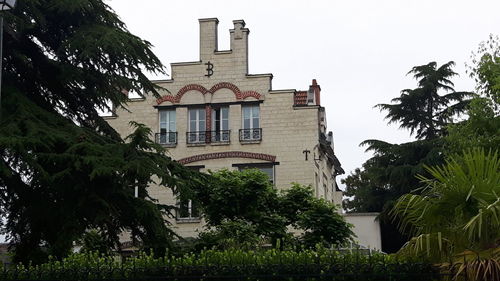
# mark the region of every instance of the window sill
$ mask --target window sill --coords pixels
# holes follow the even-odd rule
[[[206,146],[206,143],[187,143],[187,147],[195,147],[202,146]]]
[[[159,144],[163,147],[172,148],[177,146],[176,142],[174,145],[174,143],[172,144]]]
[[[176,223],[179,224],[197,223],[200,223],[201,221],[201,219],[199,218],[176,218]]]
[[[257,144],[261,143],[262,140],[240,140],[240,142],[242,145],[249,144]]]
[[[215,146],[219,146],[230,145],[230,142],[213,142],[211,143],[210,144],[210,145]]]

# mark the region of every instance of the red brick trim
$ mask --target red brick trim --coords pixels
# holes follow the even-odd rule
[[[248,97],[252,97],[254,98],[259,99],[263,96],[257,92],[253,91],[249,91],[241,92],[239,88],[235,85],[231,83],[227,82],[220,82],[211,87],[209,91],[204,87],[200,85],[196,84],[189,84],[181,88],[175,96],[169,95],[165,95],[158,99],[156,101],[158,105],[166,101],[174,103],[179,103],[183,95],[187,92],[193,90],[200,92],[204,95],[208,93],[212,93],[213,94],[217,91],[223,88],[229,89],[234,93],[237,100],[242,100]]]
[[[180,89],[178,92],[175,97],[177,103],[180,102],[181,99],[184,94],[189,91],[194,90],[195,90],[202,93],[204,96],[207,92],[208,94],[208,90],[204,87],[200,85],[196,84],[188,84]]]
[[[166,101],[168,101],[172,103],[176,103],[176,99],[175,96],[169,95],[165,95],[161,97],[156,100],[157,104],[160,104]]]
[[[261,94],[257,93],[259,92],[251,91],[245,91],[240,94],[240,98],[243,99],[247,98],[248,97],[252,97],[259,100],[261,98]]]
[[[231,90],[235,95],[237,99],[241,99],[239,97],[240,92],[239,88],[235,85],[231,83],[227,82],[220,82],[211,87],[210,90],[211,93],[215,93],[218,90],[224,88]]]
[[[206,120],[206,130],[208,133],[206,136],[206,143],[210,143],[211,139],[212,123],[212,108],[210,104],[208,104],[205,106]]]
[[[233,158],[247,158],[267,161],[271,162],[275,162],[277,156],[261,153],[257,153],[237,151],[230,151],[228,152],[223,152],[213,153],[201,154],[188,157],[178,160],[178,162],[182,164],[186,164],[194,162],[208,160],[212,159]]]

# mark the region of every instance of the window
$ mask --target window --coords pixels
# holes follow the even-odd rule
[[[163,110],[159,111],[159,118],[160,132],[157,136],[157,143],[164,144],[177,144],[176,119],[176,113],[175,109],[173,110]]]
[[[199,207],[197,203],[195,201],[191,200],[179,200],[179,207],[177,215],[177,219],[180,220],[198,220],[200,217]]]
[[[195,201],[188,199],[183,198],[178,200],[177,220],[182,221],[188,221],[192,220],[195,221],[199,221],[200,217],[200,208],[199,204]],[[199,171],[202,166],[186,166],[186,168],[197,171]]]
[[[229,107],[224,107],[214,108],[212,111],[212,129],[211,142],[230,142],[229,117]]]
[[[206,113],[205,109],[189,109],[188,112],[189,132],[187,132],[187,143],[206,143]]]
[[[260,116],[260,109],[258,105],[254,105],[250,106],[242,106],[242,125],[243,129],[240,132],[240,140],[245,141],[261,140]]]
[[[273,164],[263,163],[257,163],[253,164],[233,164],[233,166],[237,166],[240,171],[248,169],[254,169],[252,168],[258,169],[266,174],[269,178],[270,182],[274,184],[275,179],[274,178],[274,166]]]

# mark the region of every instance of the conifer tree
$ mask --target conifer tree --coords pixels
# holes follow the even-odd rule
[[[380,104],[375,106],[387,112],[386,118],[391,123],[398,123],[401,129],[409,129],[411,134],[416,136],[417,140],[411,142],[399,144],[393,144],[380,140],[366,140],[360,144],[367,147],[367,151],[374,152],[373,157],[364,162],[362,170],[358,169],[341,182],[347,185],[346,196],[354,196],[354,200],[344,200],[344,207],[351,211],[363,212],[372,211],[381,212],[380,219],[381,223],[383,250],[387,252],[397,251],[405,241],[405,237],[398,233],[393,220],[388,216],[388,212],[399,197],[420,187],[421,183],[417,178],[419,174],[427,176],[424,166],[433,166],[444,163],[445,143],[443,137],[447,134],[446,129],[454,121],[454,117],[465,112],[471,93],[454,91],[453,83],[450,79],[457,75],[452,69],[454,62],[449,62],[439,67],[434,61],[424,65],[413,67],[408,74],[413,74],[417,82],[417,88],[403,90],[400,96],[392,100],[393,104]]]
[[[175,234],[165,224],[165,217],[172,207],[161,205],[150,197],[146,188],[155,179],[158,184],[171,187],[176,192],[181,188],[186,188],[195,180],[188,177],[193,174],[163,154],[163,149],[150,140],[151,130],[141,124],[131,123],[136,130],[124,140],[99,115],[100,110],[110,110],[110,104],[126,107],[127,96],[123,94],[124,90],[158,95],[158,87],[147,79],[145,72],[165,74],[164,67],[151,50],[151,44],[131,34],[110,7],[100,0],[19,0],[16,8],[2,15],[5,20],[2,97],[0,124],[0,213],[4,218],[0,230],[7,234],[14,247],[16,261],[42,261],[48,254],[61,258],[70,251],[74,242],[90,229],[98,229],[111,246],[118,244],[118,236],[123,230],[131,231],[145,246],[163,251]],[[139,198],[133,197],[136,187],[139,191]]]
[[[467,98],[472,94],[468,92],[457,92],[453,89],[454,83],[449,79],[457,75],[452,69],[455,63],[451,61],[437,68],[437,62],[431,62],[425,65],[415,66],[407,74],[413,74],[418,83],[418,87],[414,89],[405,89],[400,96],[392,100],[393,104],[380,104],[376,106],[388,112],[386,116],[390,123],[396,122],[400,124],[400,128],[409,129],[411,134],[415,134],[417,139],[432,139],[438,137],[443,136],[446,126],[453,121],[453,117],[457,114],[463,113],[468,102]],[[439,94],[444,90],[447,94]]]

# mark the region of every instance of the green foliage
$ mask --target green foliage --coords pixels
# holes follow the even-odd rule
[[[78,243],[81,247],[80,252],[98,252],[107,255],[111,253],[110,249],[114,246],[109,244],[103,236],[98,230],[92,229],[85,233],[81,239]]]
[[[365,212],[378,212],[385,209],[384,207],[387,202],[386,200],[390,195],[390,191],[377,184],[374,178],[376,176],[370,174],[367,169],[363,170],[357,168],[351,174],[341,181],[346,187],[345,191],[342,194],[348,198],[343,200],[343,208],[348,211]]]
[[[388,214],[397,199],[403,195],[419,188],[421,184],[417,178],[417,174],[427,174],[423,166],[441,164],[444,160],[444,141],[440,139],[422,140],[400,144],[392,144],[371,139],[362,143],[368,146],[367,151],[373,151],[375,155],[363,164],[363,170],[359,169],[342,181],[347,186],[344,195],[355,198],[343,200],[344,208],[349,211],[362,212],[380,212],[379,219],[381,226],[383,250],[387,252],[395,252],[407,241],[408,237],[398,231],[394,223]]]
[[[106,280],[114,279],[129,280],[138,280],[155,278],[177,278],[185,280],[228,279],[244,278],[244,280],[317,280],[321,278],[349,281],[371,281],[388,279],[396,281],[430,280],[437,275],[430,264],[407,260],[396,260],[389,256],[380,254],[366,255],[343,253],[319,247],[313,250],[289,251],[282,251],[275,249],[259,251],[233,249],[221,251],[211,250],[205,250],[198,254],[187,254],[180,257],[169,257],[155,258],[151,255],[141,253],[136,257],[127,259],[121,263],[112,257],[100,255],[96,253],[78,254],[73,254],[61,261],[52,260],[47,263],[36,266],[27,266],[19,265],[6,271],[0,270],[0,279],[5,280]]]
[[[401,229],[409,229],[414,236],[400,251],[399,255],[423,256],[435,262],[451,263],[454,267],[459,266],[459,273],[465,267],[475,274],[473,280],[498,280],[500,269],[500,193],[500,158],[498,152],[486,152],[482,149],[474,149],[466,152],[462,155],[455,155],[449,158],[444,166],[427,167],[432,177],[419,177],[426,187],[420,194],[406,194],[399,199],[392,212],[401,220]],[[464,261],[472,263],[467,265]]]
[[[216,226],[212,229],[199,234],[199,238],[193,249],[198,252],[203,249],[209,248],[226,249],[248,249],[246,250],[254,249],[263,241],[259,235],[258,226],[251,224],[244,220],[232,220],[228,221],[225,221]]]
[[[50,255],[60,258],[68,254],[73,244],[89,229],[99,229],[109,245],[117,245],[119,233],[127,229],[148,248],[155,248],[159,253],[168,246],[175,234],[165,225],[165,217],[171,210],[170,206],[159,205],[148,193],[146,187],[156,179],[158,184],[186,190],[197,174],[189,172],[164,155],[164,150],[150,140],[152,131],[141,124],[131,123],[133,133],[124,142],[99,114],[99,110],[109,109],[109,105],[126,106],[127,96],[123,94],[123,89],[157,95],[157,86],[148,80],[143,71],[163,73],[164,69],[159,60],[152,52],[149,43],[129,33],[125,26],[108,6],[99,0],[56,1],[52,0],[20,0],[15,9],[1,14],[5,19],[2,101],[0,111],[0,212],[7,222],[0,221],[0,231],[6,233],[15,250],[15,261],[40,262]],[[139,198],[134,197],[134,188],[139,189]]]
[[[489,38],[486,42],[481,42],[476,53],[472,53],[472,64],[469,68],[469,73],[471,77],[475,79],[477,86],[476,88],[478,93],[490,99],[494,102],[494,108],[499,111],[500,101],[500,41],[499,37],[492,34],[490,34]]]
[[[431,62],[425,65],[417,66],[413,67],[407,74],[413,74],[414,78],[418,80],[418,88],[402,90],[401,96],[392,100],[393,104],[382,104],[376,105],[379,109],[388,111],[386,118],[391,123],[399,123],[401,128],[407,129],[419,139],[433,139],[444,135],[446,125],[453,121],[453,117],[463,112],[468,102],[464,99],[469,97],[472,93],[464,92],[456,92],[453,88],[454,84],[449,79],[457,75],[452,69],[455,63],[451,61],[437,68],[436,62]],[[449,92],[440,96],[441,91]]]
[[[219,224],[225,220],[231,220],[240,219],[255,222],[270,219],[267,215],[273,213],[273,207],[271,203],[277,201],[277,194],[274,189],[267,176],[263,173],[256,169],[248,169],[241,171],[231,171],[223,169],[211,174],[213,178],[212,184],[198,191],[198,198],[203,207],[204,215],[209,225],[215,225]]]
[[[496,115],[493,103],[492,101],[486,98],[476,97],[471,102],[468,108],[468,119],[457,124],[451,125],[448,128],[449,135],[445,139],[447,143],[447,150],[448,154],[459,153],[473,147],[479,147],[484,149],[493,151],[498,149],[500,146],[500,116]]]
[[[348,211],[363,212],[381,212],[379,219],[381,223],[383,251],[392,252],[398,249],[406,238],[396,230],[394,223],[389,219],[388,212],[393,206],[397,198],[420,187],[420,183],[416,176],[420,174],[427,175],[424,165],[438,165],[444,162],[446,141],[442,137],[446,134],[446,130],[456,117],[464,112],[472,94],[467,92],[456,92],[453,88],[454,84],[450,79],[457,75],[452,69],[454,62],[449,62],[439,67],[434,61],[424,65],[413,67],[408,74],[412,74],[417,81],[418,87],[414,89],[405,89],[398,98],[393,99],[391,104],[379,104],[377,107],[388,112],[386,116],[390,123],[399,123],[400,128],[409,129],[411,134],[415,134],[417,140],[408,143],[394,144],[379,140],[366,140],[360,144],[367,146],[367,151],[373,152],[374,156],[364,163],[362,169],[358,169],[342,181],[347,186],[345,195],[354,199],[344,200],[343,204]]]
[[[350,229],[350,225],[339,215],[335,206],[331,203],[314,198],[311,188],[294,183],[291,188],[279,194],[269,180],[266,174],[256,169],[249,169],[241,171],[221,170],[212,174],[212,181],[201,189],[196,189],[196,198],[201,204],[204,216],[207,222],[208,230],[200,235],[200,244],[197,248],[214,246],[221,249],[225,249],[229,247],[250,248],[266,242],[276,244],[279,240],[282,246],[293,244],[292,233],[287,232],[292,227],[304,232],[298,239],[303,246],[312,247],[319,242],[328,245],[339,245],[348,241],[353,234]]]
[[[336,206],[321,199],[312,198],[310,207],[300,213],[296,224],[304,232],[301,237],[304,245],[308,247],[321,243],[327,246],[335,245],[339,246],[345,244],[354,234],[351,230],[352,225],[346,223],[341,215],[337,211]]]
[[[322,199],[314,198],[312,187],[292,183],[292,187],[283,192],[279,199],[279,214],[287,219],[288,225],[292,226],[303,232],[299,237],[299,241],[302,246],[311,248],[318,244],[323,244],[326,246],[341,246],[351,240],[354,234],[351,230],[352,225],[346,223],[344,219],[338,212],[337,206]]]
[[[447,160],[445,166],[427,167],[432,177],[419,177],[426,186],[421,194],[408,194],[400,198],[393,211],[394,215],[401,218],[401,228],[409,228],[420,240],[427,239],[425,249],[433,248],[438,249],[442,256],[446,258],[467,250],[479,251],[497,246],[500,235],[500,158],[497,152],[493,153],[487,153],[479,149],[473,149],[460,156],[456,155]],[[405,247],[410,248],[417,253],[422,252],[423,248],[416,246],[419,241],[413,241]],[[432,245],[430,236],[435,236],[438,244]]]

